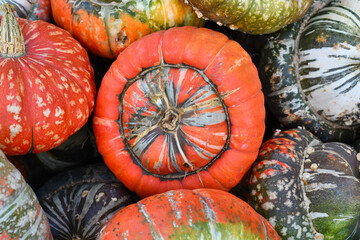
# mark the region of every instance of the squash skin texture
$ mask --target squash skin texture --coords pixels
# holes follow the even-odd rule
[[[133,193],[126,189],[102,162],[97,164],[90,164],[65,171],[48,180],[44,185],[37,189],[36,194],[43,209],[49,220],[50,226],[54,239],[95,239],[103,225],[120,209],[130,204],[135,203],[137,199]]]
[[[236,239],[243,240],[247,239],[251,240],[260,239],[280,239],[270,224],[258,214],[245,202],[229,193],[220,190],[212,189],[207,189],[185,190],[184,189],[170,191],[152,196],[130,205],[117,212],[105,225],[96,240],[119,239],[202,239]]]
[[[136,40],[150,33],[176,26],[190,25],[199,26],[204,25],[205,21],[198,18],[192,9],[180,0],[152,1],[128,1],[124,2],[119,0],[108,2],[103,0],[99,1],[94,1],[88,0],[79,2],[73,0],[69,1],[61,0],[51,0],[52,9],[54,20],[57,25],[69,31],[87,50],[96,55],[107,58],[113,59],[130,44]]]
[[[358,223],[360,215],[360,196],[359,165],[357,152],[348,145],[338,142],[323,143],[308,131],[303,128],[297,128],[284,131],[278,131],[268,140],[261,147],[258,159],[254,164],[250,174],[250,205],[273,225],[281,238],[288,239],[292,237],[306,240],[321,239],[358,239],[360,234],[358,230]]]
[[[25,18],[31,20],[43,20],[49,22],[52,20],[52,15],[51,11],[50,0],[34,0],[36,1],[30,0],[0,0],[0,6],[5,3],[8,3],[14,6],[15,6],[15,16],[18,17]]]
[[[175,28],[151,34],[137,41],[122,52],[106,74],[100,87],[93,121],[95,137],[99,152],[103,155],[106,164],[127,187],[141,196],[148,196],[173,189],[206,187],[229,190],[239,182],[256,158],[265,130],[265,114],[264,99],[256,69],[249,56],[238,43],[230,40],[223,34],[207,29],[187,26]],[[171,102],[176,98],[178,102],[171,108],[179,112],[179,120],[174,131],[164,130],[161,121],[155,121],[167,111],[164,107],[166,97]],[[149,92],[143,79],[148,79],[149,84],[158,81],[157,74],[162,74],[163,83],[156,86],[166,86],[167,91]],[[153,125],[142,129],[140,119]],[[129,131],[134,124],[140,126]],[[144,68],[145,75],[141,75]],[[139,74],[140,78],[135,78]],[[157,101],[160,105],[156,106]]]
[[[269,36],[261,57],[259,67],[259,74],[263,85],[263,89],[269,108],[285,128],[304,126],[323,141],[327,142],[334,141],[349,143],[353,142],[360,134],[360,108],[358,104],[360,100],[359,94],[360,85],[358,80],[359,52],[359,46],[358,41],[360,34],[358,30],[359,24],[359,0],[351,1],[315,1],[312,7],[304,18],[280,31]]]
[[[295,0],[287,1],[277,0],[273,1],[265,0],[203,0],[187,0],[188,4],[191,5],[198,15],[199,17],[216,22],[220,25],[224,25],[234,30],[237,30],[251,34],[267,34],[275,32],[289,24],[290,24],[300,19],[306,12],[314,0],[307,0],[303,1]]]
[[[87,121],[94,108],[96,89],[94,79],[94,73],[86,51],[68,32],[54,25],[44,21],[33,21],[17,18],[25,40],[26,52],[24,56],[13,58],[0,56],[0,112],[1,116],[0,123],[0,148],[8,155],[18,155],[41,152],[49,150],[65,141],[68,137],[81,128]]]
[[[0,239],[26,239],[49,240],[53,240],[48,221],[44,212],[40,205],[36,196],[33,190],[26,182],[19,171],[8,161],[4,153],[0,149]]]

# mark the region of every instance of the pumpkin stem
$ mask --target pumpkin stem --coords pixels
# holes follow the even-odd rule
[[[179,124],[180,118],[180,116],[176,109],[169,109],[164,113],[162,118],[160,121],[160,126],[164,129],[162,130],[167,131],[171,132],[176,130]]]
[[[24,56],[26,52],[24,38],[19,25],[14,14],[15,10],[14,6],[9,4],[5,3],[0,8],[3,12],[3,16],[1,20],[0,33],[0,53],[2,57],[7,57],[14,58]]]

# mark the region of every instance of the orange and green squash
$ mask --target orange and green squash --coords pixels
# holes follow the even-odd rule
[[[223,34],[209,29],[186,26],[171,29],[150,34],[133,43],[119,55],[104,77],[99,90],[93,123],[96,144],[107,165],[122,182],[131,190],[136,192],[142,197],[174,189],[185,188],[193,189],[203,187],[229,190],[237,184],[256,159],[265,132],[265,114],[264,99],[257,70],[249,55],[240,45]]]
[[[250,176],[250,197],[249,204],[272,224],[282,239],[297,239],[308,240],[321,239],[328,240],[359,239],[360,235],[359,223],[360,211],[360,195],[359,164],[360,156],[353,148],[346,144],[338,142],[331,142],[323,143],[311,133],[302,127],[283,131],[276,131],[273,136],[262,145],[257,161],[253,165]]]
[[[202,189],[190,190],[182,189],[180,190],[174,190],[148,197],[126,207],[117,212],[103,227],[97,239],[97,240],[130,239],[136,240],[167,239],[218,239],[249,240],[255,239],[280,240],[279,236],[268,221],[258,214],[244,201],[227,192],[215,189]]]
[[[190,25],[201,26],[206,22],[198,18],[190,6],[186,5],[182,0],[161,0],[149,1],[151,0],[139,1],[134,0],[128,1],[116,0],[112,1],[106,0],[100,0],[96,1],[88,0],[81,1],[69,0],[51,0],[52,12],[55,23],[59,26],[69,31],[89,52],[102,57],[113,59],[132,42],[150,33],[176,26]]]

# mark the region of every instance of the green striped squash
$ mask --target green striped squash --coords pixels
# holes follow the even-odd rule
[[[359,156],[355,150],[348,145],[340,142],[323,143],[311,133],[303,128],[297,128],[284,131],[278,131],[261,146],[259,156],[252,169],[249,180],[250,192],[250,205],[272,224],[282,239],[297,239],[306,240],[323,239],[342,240],[359,239],[358,221],[360,216],[360,183],[358,179]]]
[[[359,135],[360,129],[360,8],[360,0],[335,0],[330,2],[322,1],[316,1],[306,16],[301,20],[274,34],[270,35],[262,53],[259,66],[259,72],[266,98],[267,104],[285,128],[302,125],[324,141],[338,141],[350,143]]]
[[[90,240],[95,239],[103,224],[112,217],[115,212],[127,205],[136,202],[137,197],[124,187],[103,163],[98,163],[71,169],[61,173],[48,181],[40,188],[36,192],[41,205],[46,213],[54,239],[59,240],[78,240],[83,239]]]
[[[13,5],[15,8],[15,16],[17,17],[26,18],[30,20],[38,20],[51,21],[52,16],[51,11],[51,9],[50,0],[0,0],[0,6],[3,4],[7,3]]]
[[[33,190],[25,181],[19,170],[16,169],[13,164],[10,163],[2,151],[0,151],[0,239],[4,240],[11,239],[24,239],[47,240],[51,240],[52,237],[48,221],[44,212],[40,205],[38,200]]]
[[[234,30],[234,29],[251,34],[266,34],[275,32],[289,24],[299,20],[306,12],[314,0],[294,0],[290,1],[276,0],[249,0],[245,1],[239,0],[185,0],[191,6],[192,6],[199,17],[216,22],[220,25],[224,25]]]

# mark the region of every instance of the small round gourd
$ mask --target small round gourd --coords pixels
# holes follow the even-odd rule
[[[307,15],[299,21],[276,33],[268,36],[267,43],[264,47],[258,68],[267,104],[269,108],[279,120],[284,128],[289,128],[297,126],[303,126],[324,141],[337,141],[349,143],[353,142],[360,134],[360,83],[359,79],[360,69],[359,48],[360,30],[360,0],[340,0],[338,1],[315,1]]]
[[[305,240],[324,239],[359,239],[360,235],[359,226],[360,206],[359,156],[353,148],[346,144],[338,142],[323,143],[311,133],[303,128],[297,128],[284,131],[278,131],[268,140],[261,147],[258,159],[254,164],[250,176],[250,205],[273,225],[282,239],[289,239],[293,238]]]
[[[49,225],[48,220],[33,190],[25,181],[21,174],[7,159],[4,153],[0,149],[0,239],[25,239],[48,240],[52,240],[52,237]]]

